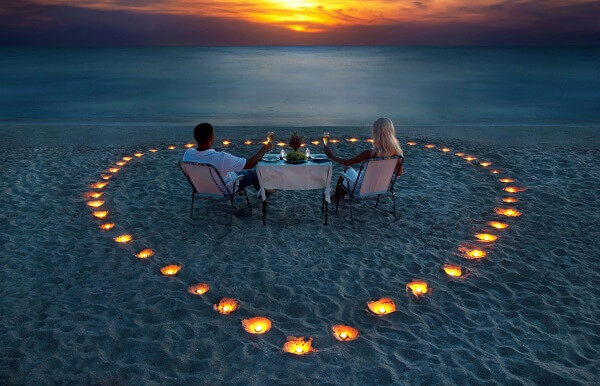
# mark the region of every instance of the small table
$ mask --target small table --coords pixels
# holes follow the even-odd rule
[[[261,188],[259,193],[262,199],[263,226],[266,226],[266,198],[265,189],[290,190],[308,190],[323,189],[322,202],[322,212],[325,216],[324,221],[326,227],[328,218],[327,213],[327,209],[330,202],[332,171],[332,162],[328,160],[321,162],[315,162],[308,160],[302,163],[288,163],[282,160],[273,162],[261,161],[257,164],[256,169]]]

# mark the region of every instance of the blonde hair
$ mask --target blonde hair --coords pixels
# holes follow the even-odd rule
[[[392,121],[388,118],[379,118],[373,123],[372,127],[373,149],[373,156],[378,157],[383,157],[399,155],[403,157],[403,152],[399,143],[399,142],[395,136],[395,129]]]

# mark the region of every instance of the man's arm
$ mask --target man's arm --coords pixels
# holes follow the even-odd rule
[[[260,148],[256,154],[247,159],[243,169],[250,169],[254,168],[257,164],[263,157],[264,155],[273,149],[273,144],[269,142]]]

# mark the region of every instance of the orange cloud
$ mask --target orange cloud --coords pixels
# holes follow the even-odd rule
[[[164,0],[35,0],[37,4],[70,6],[102,10],[115,10],[177,15],[197,16],[221,18],[280,26],[298,32],[323,32],[338,27],[391,25],[405,22],[414,23],[466,22],[481,21],[493,16],[495,20],[510,19],[525,19],[529,16],[520,12],[510,12],[513,6],[505,0],[427,0],[416,1],[396,0],[334,0],[330,1],[296,0]],[[585,3],[589,0],[523,0],[518,2],[518,7],[546,12]]]

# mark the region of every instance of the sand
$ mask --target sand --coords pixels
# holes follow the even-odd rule
[[[360,229],[351,229],[347,204],[343,203],[337,215],[330,211],[330,226],[322,226],[319,192],[278,192],[271,197],[267,227],[261,226],[260,200],[252,193],[253,211],[248,211],[241,198],[231,219],[226,205],[212,207],[200,201],[193,220],[189,219],[190,187],[176,165],[183,152],[183,140],[173,141],[178,150],[166,150],[170,142],[141,142],[134,145],[41,145],[5,148],[1,154],[0,321],[0,384],[92,383],[97,384],[258,384],[277,383],[380,384],[481,383],[592,384],[600,382],[600,264],[598,249],[600,216],[599,171],[600,153],[592,146],[564,144],[499,145],[440,137],[400,136],[406,154],[405,173],[397,182],[399,221],[392,223],[392,215],[365,205],[355,210]],[[110,179],[102,197],[116,228],[102,232],[83,195],[107,167],[138,150],[144,151]],[[457,248],[463,244],[480,245],[472,236],[485,228],[499,237],[483,260],[466,260]],[[488,169],[498,168],[517,181],[508,185],[527,187],[515,204],[501,203],[503,185]],[[313,337],[316,352],[300,358],[281,351],[287,336]],[[242,330],[241,319],[262,315],[273,321],[273,328],[262,336],[251,335]],[[395,300],[398,312],[380,317],[367,313],[366,302],[387,296]],[[334,324],[347,324],[358,329],[361,337],[352,342],[337,342],[329,331]],[[418,300],[406,292],[405,284],[416,278],[426,280],[433,292]],[[223,297],[237,298],[242,308],[228,316],[217,314],[211,306]],[[260,137],[241,131],[232,137],[231,152],[248,157],[257,147],[242,145],[242,139]],[[340,142],[334,149],[339,154],[352,155],[369,144]],[[442,272],[444,263],[457,263],[467,272],[463,278],[450,278]],[[212,287],[203,297],[186,293],[187,287],[202,280]],[[487,169],[453,155],[459,150],[494,164]],[[515,207],[523,216],[501,219],[493,210],[499,207]],[[183,265],[177,277],[162,277],[159,268],[172,263]],[[502,232],[488,227],[485,222],[499,219],[511,226]],[[145,261],[133,256],[142,248],[153,248],[156,254]],[[111,238],[124,233],[132,234],[133,242],[121,246]],[[447,155],[438,150],[442,144],[453,149]],[[423,144],[436,143],[437,149],[424,149]],[[418,141],[415,147],[406,146],[406,140]],[[367,139],[367,134],[358,131],[351,134]],[[331,132],[340,138],[349,132]],[[389,201],[379,207],[389,209]]]

